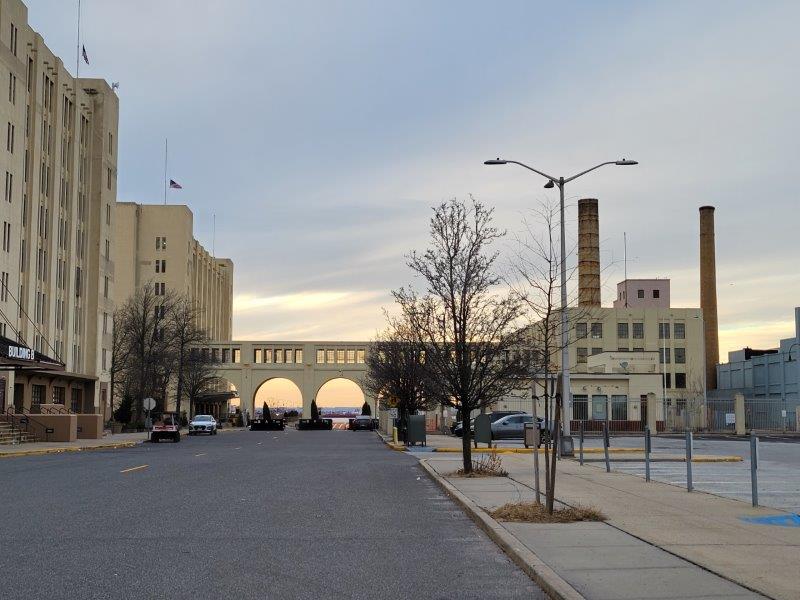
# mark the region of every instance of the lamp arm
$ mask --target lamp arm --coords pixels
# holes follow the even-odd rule
[[[518,161],[512,160],[507,160],[504,162],[515,164],[525,168],[534,172],[554,182],[555,183],[559,183],[559,178],[551,176],[525,164]]]
[[[568,178],[563,181],[566,183],[578,178],[579,177],[599,168],[608,165],[612,164],[616,164],[616,161],[608,161],[597,165],[591,168],[581,172]]]

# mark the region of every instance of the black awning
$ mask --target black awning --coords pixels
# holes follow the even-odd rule
[[[199,402],[216,403],[220,403],[228,401],[234,398],[239,398],[238,393],[234,392],[219,392],[217,393],[209,393],[198,395],[194,400],[195,403]]]
[[[65,367],[64,363],[58,360],[36,351],[21,343],[5,337],[0,336],[0,370],[33,370],[64,371]]]

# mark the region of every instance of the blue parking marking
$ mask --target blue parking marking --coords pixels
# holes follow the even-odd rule
[[[766,525],[786,527],[800,527],[800,515],[796,514],[789,515],[779,515],[763,517],[740,517],[740,519],[746,522],[758,525]]]

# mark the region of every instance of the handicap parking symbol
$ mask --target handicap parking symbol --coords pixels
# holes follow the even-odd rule
[[[792,514],[788,515],[778,515],[762,517],[740,517],[741,520],[752,524],[761,525],[767,525],[785,527],[800,527],[800,515],[796,514]]]

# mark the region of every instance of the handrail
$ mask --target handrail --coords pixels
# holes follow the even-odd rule
[[[49,435],[47,426],[37,420],[29,413],[16,413],[15,407],[11,406],[6,409],[5,414],[7,418],[11,420],[12,430],[15,428],[22,432],[23,430],[22,425],[24,425],[24,430],[26,434],[31,434],[36,438],[40,437],[36,433],[29,430],[29,425],[34,424],[41,428],[46,442]],[[19,425],[15,422],[19,420]]]

